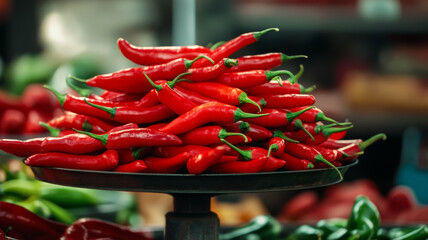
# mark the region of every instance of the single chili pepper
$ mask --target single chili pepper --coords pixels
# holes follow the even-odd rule
[[[283,152],[278,158],[282,159],[286,161],[286,163],[283,168],[287,170],[294,171],[302,170],[313,169],[314,168],[314,164],[311,162],[305,159],[301,159],[289,154],[285,152]]]
[[[310,123],[314,123],[320,121],[325,121],[335,123],[339,125],[341,125],[341,123],[337,122],[337,121],[326,116],[325,115],[319,108],[313,107],[313,108],[297,117],[297,119],[299,119],[303,122]],[[299,106],[301,107],[297,107],[288,109],[288,110],[293,111],[297,111],[307,108],[304,106]]]
[[[96,133],[102,133],[110,130],[116,126],[112,123],[105,121],[92,117],[67,111],[62,115],[49,121],[48,120],[48,124],[53,127],[63,129],[71,129],[75,128],[79,130],[90,131]]]
[[[266,102],[263,98],[259,97],[249,96],[249,98],[253,101],[257,103],[257,105],[256,105],[249,103],[245,103],[241,105],[240,104],[240,109],[245,112],[254,113],[258,112],[259,110],[259,105],[260,107],[260,108],[264,108],[266,106]]]
[[[252,239],[279,239],[280,234],[283,232],[283,228],[280,222],[275,218],[271,216],[267,215],[262,215],[255,217],[248,222],[244,225],[236,228],[225,233],[220,233],[220,240],[233,240],[244,239],[251,240],[246,236],[251,235],[256,236]]]
[[[150,84],[155,88],[157,95],[158,100],[164,105],[171,109],[175,113],[179,115],[183,114],[183,113],[187,112],[197,106],[197,104],[193,102],[189,99],[173,90],[173,89],[178,80],[179,81],[182,76],[190,74],[186,72],[177,76],[173,81],[166,81],[158,85],[157,85],[144,73],[145,76]]]
[[[144,71],[152,80],[166,79],[164,80],[174,79],[177,75],[187,71],[191,67],[193,63],[201,58],[208,58],[204,56],[200,56],[192,60],[183,59],[183,58],[176,59],[164,64],[155,65],[144,67],[137,67],[125,69],[110,74],[98,75],[85,81],[87,85],[107,90],[124,93],[148,93],[152,88],[150,84],[143,75]]]
[[[266,116],[262,116],[257,118],[245,120],[251,123],[252,125],[252,123],[265,127],[280,127],[286,125],[305,112],[308,111],[314,107],[308,107],[295,112],[289,111],[284,111],[279,109],[265,108],[259,113],[263,114],[267,114]]]
[[[0,202],[0,229],[6,229],[10,227],[11,229],[23,235],[27,239],[31,239],[40,240],[44,239],[49,240],[57,240],[61,235],[66,228],[66,225],[64,224],[47,219],[41,217],[22,207],[15,204],[4,202]]]
[[[174,89],[177,92],[198,105],[199,105],[210,102],[217,102],[218,100],[204,96],[194,91],[189,90],[181,87],[179,86],[175,86]]]
[[[35,154],[25,159],[25,164],[29,166],[55,167],[62,168],[74,169],[95,170],[110,170],[117,166],[118,162],[118,153],[114,150],[107,150],[101,154],[93,156],[91,155],[80,155],[65,153],[55,152],[51,152]]]
[[[142,147],[140,148],[122,149],[118,149],[117,151],[119,155],[119,163],[120,165],[128,163],[139,160],[153,150],[149,147]]]
[[[255,141],[259,141],[271,138],[273,136],[271,131],[263,127],[256,124],[241,121],[237,123],[217,123],[219,124],[225,128],[226,130],[234,132],[239,132],[237,131],[244,133],[247,137],[251,138],[253,142]]]
[[[38,138],[34,138],[26,140],[12,139],[0,139],[0,150],[15,156],[20,157],[28,157],[32,155],[37,153],[41,153],[45,152],[41,145],[45,138],[46,137],[42,137]]]
[[[42,149],[47,152],[59,152],[75,154],[86,154],[105,149],[103,144],[98,140],[84,134],[79,133],[75,133],[59,137],[46,137],[41,144]],[[108,133],[119,131],[126,129],[134,129],[138,128],[138,124],[131,123],[129,124],[125,124],[111,129]]]
[[[284,108],[286,109],[298,107],[305,106],[313,105],[315,102],[315,98],[313,95],[307,94],[283,94],[275,95],[272,94],[268,95],[261,95],[258,97],[262,97],[266,102],[265,108]]]
[[[162,104],[157,105],[150,107],[121,106],[113,107],[108,107],[102,106],[85,101],[89,107],[90,106],[93,109],[98,109],[102,112],[95,111],[87,114],[92,116],[108,120],[112,120],[118,122],[125,123],[134,122],[139,124],[148,123],[153,123],[173,117],[176,114],[166,106]]]
[[[314,163],[318,163],[321,162],[331,167],[335,170],[336,170],[341,180],[343,179],[343,177],[340,171],[331,163],[324,158],[322,154],[312,147],[304,144],[298,143],[294,143],[287,141],[285,141],[285,152],[286,152],[298,158],[300,158],[308,160]]]
[[[201,46],[197,45],[187,46],[181,46],[143,47],[135,46],[131,44],[127,41],[120,37],[117,42],[119,49],[124,56],[129,60],[137,64],[142,65],[151,65],[162,64],[173,60],[179,58],[188,58],[188,59],[197,57],[201,55],[207,55],[212,53],[211,49]]]
[[[167,158],[160,157],[156,157],[150,156],[143,159],[142,159],[145,163],[147,166],[147,172],[156,173],[175,173],[181,169],[186,166],[188,160],[192,155],[191,153],[187,152],[183,152],[179,154],[172,157],[165,157]]]
[[[40,125],[47,129],[51,137],[61,137],[66,135],[75,133],[75,131],[74,130],[70,130],[66,129],[67,130],[62,130],[58,128],[53,127],[48,124],[44,122],[39,122]]]
[[[208,81],[214,79],[223,74],[229,69],[233,66],[237,66],[239,64],[236,60],[228,58],[225,58],[220,61],[214,65],[205,67],[195,68],[191,68],[186,72],[190,73],[192,73],[185,78],[193,82],[199,82]]]
[[[20,110],[16,109],[7,109],[2,115],[0,119],[0,133],[5,134],[20,134],[25,125],[26,120],[26,116],[24,112]]]
[[[239,161],[239,160],[228,162],[219,163],[215,164],[207,170],[213,173],[256,173],[261,171],[268,157],[267,156],[263,156],[258,158],[249,160],[250,161]]]
[[[274,79],[277,79],[276,76],[283,75],[288,75],[293,82],[295,76],[289,71],[287,70],[268,71],[270,70],[250,70],[252,71],[236,72],[228,72],[221,75],[213,80],[213,81],[227,85],[232,87],[243,88],[248,88],[258,86],[265,83],[269,82]],[[281,83],[280,79],[278,83]]]
[[[248,71],[253,70],[268,70],[281,65],[290,60],[300,58],[308,58],[304,55],[289,56],[282,53],[267,53],[265,54],[253,55],[245,56],[237,58],[239,65],[233,67],[229,69],[229,73],[230,72]]]
[[[128,163],[119,165],[112,170],[112,171],[119,172],[129,172],[134,173],[143,172],[143,171],[148,168],[143,160],[138,160]]]
[[[347,229],[352,235],[356,236],[355,239],[373,239],[378,230],[380,226],[380,215],[376,207],[367,197],[363,196],[358,196],[356,198],[349,217],[348,216]]]
[[[211,102],[209,103],[203,104],[196,107],[182,115],[179,116],[173,120],[167,125],[160,130],[164,132],[179,135],[177,134],[182,134],[198,127],[206,124],[210,122],[235,122],[241,119],[246,118],[255,118],[265,116],[265,114],[256,114],[246,113],[234,106],[218,102]]]
[[[222,156],[218,159],[216,160],[216,164],[230,162],[237,161],[239,157],[237,156],[228,155],[224,155]]]
[[[222,145],[211,149],[192,156],[188,159],[187,164],[187,171],[191,174],[200,174],[207,170],[210,166],[214,165],[220,157],[231,150],[229,146]]]
[[[245,103],[249,103],[254,105],[258,107],[259,111],[261,110],[261,107],[254,101],[249,98],[247,94],[238,88],[228,86],[220,83],[212,82],[202,82],[196,83],[184,82],[180,82],[179,85],[189,90],[197,92],[204,96],[215,99],[220,102],[235,106],[238,106]]]
[[[281,155],[284,151],[285,146],[284,143],[285,140],[283,138],[279,137],[272,137],[269,141],[268,146],[269,144],[269,154],[273,154],[272,155],[277,157]]]
[[[325,142],[320,143],[319,145],[326,148],[334,149],[338,149],[342,147],[348,146],[350,144],[359,144],[363,142],[363,140],[361,139],[342,139],[340,140],[328,138]]]
[[[200,145],[184,145],[182,146],[161,146],[155,147],[152,154],[157,157],[166,158],[168,158],[176,156],[184,152],[187,152],[192,156],[208,150],[212,148],[209,147]]]
[[[207,55],[209,57],[215,62],[217,62],[224,58],[228,57],[237,51],[248,45],[257,42],[262,36],[271,31],[280,31],[276,28],[270,28],[265,30],[257,32],[251,32],[242,34],[235,38],[230,40],[219,46],[219,47],[212,51],[212,53]],[[203,59],[192,66],[195,67],[201,67],[209,65],[209,61]]]
[[[158,146],[173,145],[179,145],[183,142],[176,136],[172,134],[167,133],[152,129],[144,128],[134,128],[130,129],[126,129],[118,131],[114,131],[104,134],[100,135],[78,130],[75,131],[89,136],[99,141],[108,149],[126,149],[134,147]]]
[[[302,85],[298,83],[293,84],[289,81],[287,80],[283,80],[279,83],[273,81],[256,86],[248,88],[243,88],[243,89],[246,93],[250,95],[257,96],[271,94],[306,94],[310,93],[316,88],[315,85],[310,87],[306,88]]]
[[[236,132],[229,132],[225,129],[219,126],[212,125],[210,126],[204,126],[194,129],[179,136],[179,137],[183,142],[183,144],[188,145],[209,145],[221,143],[220,139],[227,139],[229,142],[231,139],[233,144],[239,143],[248,142],[248,138],[244,134]]]
[[[375,135],[368,139],[362,142],[352,143],[346,146],[345,146],[338,149],[336,150],[341,153],[343,157],[342,156],[342,161],[350,160],[354,159],[358,156],[360,152],[362,152],[369,146],[375,142],[381,139],[385,141],[386,139],[386,135],[382,133]]]
[[[120,225],[115,223],[109,222],[103,220],[92,218],[81,218],[68,227],[75,225],[80,225],[87,229],[88,233],[90,239],[135,239],[148,240],[152,240],[152,232],[145,230],[135,230],[127,226]]]
[[[342,154],[340,154],[337,150],[333,149],[324,148],[317,145],[307,145],[310,146],[317,150],[327,161],[332,162],[337,161],[335,160],[340,159],[342,158]]]

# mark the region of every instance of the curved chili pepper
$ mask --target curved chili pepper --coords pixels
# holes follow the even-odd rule
[[[116,126],[113,125],[97,119],[84,115],[78,114],[71,112],[64,112],[66,113],[56,118],[50,120],[47,124],[52,127],[62,129],[70,129],[75,128],[80,130],[89,131],[96,133],[102,133],[107,131]]]
[[[262,114],[267,114],[266,116],[262,116],[257,118],[251,119],[246,120],[246,121],[265,127],[280,127],[286,125],[305,112],[310,110],[310,109],[314,107],[308,107],[295,112],[289,111],[284,111],[279,109],[265,108],[259,113]]]
[[[262,171],[264,165],[268,158],[267,156],[261,156],[261,157],[249,160],[250,161],[235,161],[220,163],[214,165],[209,168],[209,171],[215,173],[257,173],[261,171]]]
[[[277,157],[281,155],[284,151],[285,146],[284,143],[285,140],[279,137],[274,137],[270,139],[268,144],[269,146],[269,154],[273,154],[272,155]]]
[[[207,170],[208,168],[216,163],[219,158],[229,151],[230,151],[230,147],[223,145],[222,145],[211,149],[192,156],[188,159],[187,164],[187,169],[190,174],[200,174]]]
[[[47,240],[55,240],[59,239],[66,228],[66,225],[58,222],[43,218],[28,210],[18,205],[6,202],[0,201],[0,228],[5,229],[12,228],[12,230],[21,234],[27,239],[31,239],[40,240],[44,239]]]
[[[224,58],[226,58],[246,46],[256,42],[265,34],[271,31],[280,31],[276,28],[270,28],[265,30],[257,32],[251,32],[242,34],[237,37],[226,42],[218,47],[210,54],[206,55],[211,58],[215,62],[217,62]],[[192,66],[195,67],[201,67],[209,65],[209,61],[203,59]]]
[[[258,107],[259,111],[261,110],[261,107],[254,101],[249,98],[247,94],[238,88],[228,86],[220,83],[212,82],[202,82],[196,83],[184,82],[180,82],[179,85],[189,90],[197,92],[204,96],[215,99],[220,102],[235,106],[238,106],[245,103],[249,103],[254,105]]]
[[[181,146],[161,146],[155,147],[152,154],[157,157],[168,158],[176,156],[184,152],[188,152],[192,156],[208,150],[212,148],[209,147],[200,145],[185,145]]]
[[[320,121],[325,121],[335,123],[339,125],[341,125],[342,124],[333,119],[326,116],[325,115],[319,108],[313,107],[311,107],[313,108],[297,117],[297,119],[299,119],[303,122],[314,123]],[[306,108],[304,107],[306,106],[300,106],[302,107],[297,107],[288,109],[288,110],[293,111],[298,111]]]
[[[192,155],[191,153],[187,152],[183,152],[179,154],[172,157],[167,158],[157,157],[150,156],[142,159],[145,163],[147,166],[147,172],[156,173],[175,173],[181,169],[186,166],[188,160]]]
[[[279,94],[277,95],[271,94],[267,95],[261,95],[258,97],[262,97],[266,102],[265,108],[285,108],[287,109],[304,106],[309,106],[314,104],[315,102],[315,98],[313,95],[307,94]]]
[[[314,169],[314,164],[311,162],[305,159],[301,159],[289,154],[285,152],[283,152],[278,158],[282,159],[286,161],[286,163],[283,168],[287,170],[293,171],[300,170]]]
[[[135,67],[121,70],[113,73],[95,76],[85,81],[86,84],[90,86],[121,93],[148,93],[152,88],[150,84],[143,75],[144,71],[152,80],[165,79],[165,80],[172,79],[179,74],[187,71],[191,67],[193,63],[201,58],[207,58],[204,56],[199,56],[192,60],[183,59],[183,58],[176,59],[164,64],[155,65],[144,67]]]
[[[353,126],[354,125],[350,125],[345,127],[333,127],[338,125],[334,123],[333,124],[327,125],[321,125],[313,124],[312,128],[305,127],[311,134],[312,138],[308,137],[307,133],[301,131],[287,132],[284,134],[291,138],[295,139],[303,143],[310,145],[318,145],[323,142],[325,141],[334,133],[350,130]],[[310,126],[311,125],[305,124],[306,126]]]
[[[218,77],[212,80],[232,87],[243,88],[248,88],[256,86],[267,83],[273,79],[277,79],[274,77],[281,75],[286,75],[290,76],[291,81],[294,81],[295,76],[291,72],[287,70],[279,70],[275,71],[263,70],[250,70],[252,71],[236,72],[230,72],[224,73]]]
[[[119,165],[115,167],[112,171],[119,172],[129,172],[134,173],[143,172],[146,168],[147,170],[147,166],[143,160],[138,160],[128,163]]]
[[[341,139],[342,140],[332,139],[330,138],[325,141],[319,144],[321,146],[326,148],[337,149],[342,148],[340,147],[345,147],[351,144],[359,144],[363,142],[363,140],[361,139],[345,139],[347,140]]]
[[[177,134],[182,134],[198,127],[206,124],[210,122],[235,122],[241,119],[246,118],[255,118],[265,116],[265,114],[256,114],[246,113],[234,106],[218,102],[211,102],[209,103],[203,104],[196,107],[182,115],[179,116],[173,120],[167,125],[160,130],[164,132],[179,135]]]
[[[59,137],[46,137],[41,144],[41,146],[45,151],[50,152],[61,152],[75,154],[85,154],[94,152],[100,150],[104,149],[104,145],[98,140],[84,134],[79,133],[75,133]],[[138,124],[129,123],[131,124],[127,124],[120,126],[116,127],[110,130],[109,133],[126,129],[133,129],[138,128]]]
[[[177,92],[198,105],[199,105],[210,102],[214,102],[218,101],[218,100],[204,96],[194,91],[189,90],[181,87],[179,86],[175,86],[174,89]]]
[[[213,126],[205,126],[194,129],[179,136],[179,137],[183,142],[183,144],[188,145],[209,145],[221,143],[220,139],[226,139],[230,142],[231,140],[233,144],[239,143],[248,142],[248,137],[243,134],[239,132],[229,132],[225,129],[219,126],[211,125]]]
[[[212,51],[208,48],[201,46],[197,45],[187,46],[178,46],[156,47],[141,47],[130,44],[129,42],[122,38],[119,38],[117,41],[118,47],[122,54],[129,60],[137,64],[142,65],[153,65],[165,63],[173,60],[179,58],[194,58],[203,55],[211,54]]]
[[[108,149],[125,149],[135,147],[156,146],[175,145],[179,145],[183,142],[176,136],[172,134],[167,133],[152,129],[144,128],[133,128],[131,129],[126,129],[118,131],[114,131],[104,134],[100,135],[82,131],[76,130],[78,132],[89,136],[99,141]]]
[[[257,105],[252,104],[248,103],[243,103],[245,104],[240,105],[240,109],[245,112],[254,113],[259,112],[259,106],[263,109],[266,105],[266,101],[262,98],[261,97],[249,96],[249,98],[253,101],[257,103]]]
[[[282,53],[267,53],[265,54],[253,55],[245,56],[237,58],[239,65],[230,68],[228,72],[234,72],[254,70],[266,70],[274,68],[279,66],[290,60],[300,58],[308,58],[304,55],[289,56]]]
[[[315,141],[315,140],[312,134],[314,133],[314,129],[317,124],[315,123],[307,123],[303,124],[303,122],[299,119],[294,119],[293,121],[282,127],[283,130],[287,132],[299,132],[299,135],[303,137],[302,138],[306,139],[308,136],[311,140]],[[298,140],[298,138],[295,137],[293,138]],[[303,136],[304,134],[304,138]]]
[[[317,150],[327,161],[332,162],[336,161],[338,159],[342,158],[341,154],[337,150],[333,149],[324,148],[317,145],[308,145]]]
[[[224,73],[233,66],[237,66],[238,62],[235,60],[227,58],[225,58],[212,66],[203,67],[197,68],[191,68],[186,72],[190,73],[192,73],[185,78],[193,82],[199,82],[211,80],[223,74]]]
[[[337,150],[339,152],[343,155],[342,160],[350,160],[354,159],[358,156],[360,152],[362,152],[369,146],[375,142],[379,140],[386,140],[386,135],[382,133],[375,135],[368,139],[362,142],[360,142],[352,143],[346,146],[342,147]]]
[[[110,170],[117,166],[119,160],[118,153],[114,150],[107,150],[101,154],[93,156],[91,155],[80,155],[65,153],[55,152],[51,152],[35,154],[25,159],[25,164],[28,166],[32,166],[53,167],[73,169],[94,170]]]
[[[305,159],[310,161],[314,163],[318,163],[321,162],[327,165],[336,170],[341,180],[343,179],[343,177],[340,171],[331,163],[324,158],[322,154],[312,147],[304,144],[298,143],[294,143],[287,141],[285,141],[285,152],[286,152],[298,158]]]
[[[47,129],[51,137],[61,137],[66,135],[75,133],[75,131],[73,130],[65,129],[67,130],[62,130],[58,128],[53,127],[48,124],[44,122],[39,122],[39,125]]]
[[[25,140],[13,139],[0,139],[0,150],[18,157],[28,157],[32,155],[37,153],[41,153],[45,152],[41,145],[45,138],[46,137],[41,137],[39,138],[34,138]]]
[[[175,113],[179,115],[183,114],[183,113],[187,112],[198,105],[187,98],[173,90],[176,83],[182,76],[189,74],[190,73],[184,73],[179,75],[172,81],[167,81],[160,83],[162,84],[157,85],[144,73],[145,76],[152,86],[155,88],[159,101],[170,109]]]
[[[112,120],[118,122],[125,123],[134,122],[139,124],[148,123],[152,123],[167,119],[175,115],[168,107],[162,104],[157,105],[150,107],[119,106],[115,107],[107,107],[98,105],[85,101],[94,111],[98,109],[102,112],[95,111],[87,114],[90,115],[101,118],[107,120]]]

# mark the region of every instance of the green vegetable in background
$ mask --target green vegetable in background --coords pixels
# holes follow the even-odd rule
[[[365,239],[369,240],[374,238],[380,226],[380,215],[376,207],[367,197],[363,196],[358,196],[356,199],[350,215],[348,221],[347,229],[353,237],[352,239],[358,239],[365,240]]]
[[[274,217],[265,215],[261,215],[254,218],[245,225],[226,233],[220,235],[220,240],[241,240],[258,239],[262,240],[267,239],[277,239],[282,230],[282,226]]]
[[[44,187],[40,189],[39,197],[54,203],[62,207],[68,208],[81,207],[87,207],[96,205],[100,203],[99,199],[95,195],[92,191],[84,189],[56,186],[51,186],[47,187]]]

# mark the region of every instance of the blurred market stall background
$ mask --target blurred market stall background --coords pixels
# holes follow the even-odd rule
[[[277,26],[281,31],[266,36],[259,43],[251,45],[240,51],[239,55],[263,53],[273,51],[292,55],[303,54],[310,57],[301,62],[290,62],[282,67],[297,73],[300,63],[304,63],[305,73],[299,81],[306,86],[316,85],[318,89],[314,93],[319,107],[328,115],[340,121],[350,120],[354,125],[346,137],[366,139],[380,132],[387,133],[388,139],[367,150],[357,167],[353,167],[346,175],[345,183],[364,179],[370,182],[364,190],[375,188],[381,196],[385,197],[398,186],[408,186],[419,204],[428,205],[428,192],[426,188],[428,175],[428,2],[423,0],[249,0],[207,0],[194,2],[195,15],[194,36],[188,36],[195,44],[206,45],[230,39],[244,32],[256,31]],[[59,90],[66,88],[63,81],[68,73],[83,78],[135,66],[122,56],[115,42],[121,37],[138,46],[172,45],[181,35],[173,30],[177,21],[173,15],[174,4],[192,4],[192,1],[122,0],[67,0],[63,1],[43,0],[14,1],[10,0],[0,0],[0,85],[3,92],[20,97],[31,83],[49,83]],[[267,213],[280,216],[286,203],[303,192],[295,191],[218,197],[213,207],[219,213],[222,223],[234,223],[246,221],[258,214]],[[145,212],[150,202],[140,203],[141,212],[146,215],[145,223],[158,223],[163,221],[163,211],[169,211],[169,196],[144,194],[138,198],[143,202],[152,197],[158,199],[151,202],[165,203],[158,208],[151,208],[155,213]],[[326,188],[313,190],[321,199]],[[2,163],[7,162],[7,156],[0,155]]]

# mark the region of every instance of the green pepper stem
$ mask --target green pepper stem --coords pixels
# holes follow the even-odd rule
[[[314,167],[315,166],[311,163],[308,163],[307,168],[308,169],[313,169]]]
[[[66,82],[67,86],[79,94],[79,96],[86,97],[90,97],[88,96],[92,95],[92,91],[89,89],[82,88],[75,84],[75,80],[74,82],[75,77],[68,75],[66,78]]]
[[[148,147],[140,147],[142,148],[134,149],[132,151],[132,155],[135,160],[139,160],[140,156],[142,151],[146,149]]]
[[[272,80],[275,77],[281,75],[288,75],[290,78],[290,82],[294,83],[295,81],[295,75],[291,73],[291,72],[287,70],[283,70],[273,71],[266,70],[265,73],[266,77],[268,80]]]
[[[239,124],[239,130],[241,133],[245,133],[244,134],[249,132],[250,130],[250,124],[248,122],[242,121]]]
[[[78,78],[74,76],[70,75],[68,75],[67,78],[70,78],[74,80],[80,82],[85,83],[88,81],[86,79]]]
[[[343,179],[343,177],[341,173],[337,167],[335,166],[330,162],[324,158],[321,154],[317,154],[314,159],[316,163],[319,163],[320,162],[325,164],[331,167],[339,174],[341,182]]]
[[[248,97],[248,95],[244,92],[242,92],[238,97],[239,104],[248,103],[254,105],[258,107],[258,112],[262,111],[261,110],[261,106],[256,102]]]
[[[226,144],[230,147],[236,151],[242,156],[244,160],[249,161],[252,159],[252,154],[251,150],[244,150],[240,149],[234,145],[230,143],[226,140],[224,139],[220,139],[221,142]]]
[[[295,55],[291,56],[281,53],[281,61],[282,63],[293,59],[302,58],[308,58],[308,56],[304,55]]]
[[[364,151],[362,151],[355,153],[351,154],[347,154],[343,152],[342,151],[343,158],[353,157],[356,156],[360,156],[364,154]]]
[[[229,132],[228,133],[226,129],[221,129],[218,136],[220,139],[224,139],[230,136],[240,136],[244,138],[245,142],[248,142],[248,140],[247,136],[241,133]]]
[[[330,127],[321,127],[321,131],[323,135],[327,138],[334,133],[336,133],[349,130],[349,129],[353,128],[353,125],[349,125],[351,126],[343,127],[338,127],[334,128]]]
[[[299,116],[305,112],[316,107],[312,106],[310,107],[308,107],[304,109],[294,112],[288,111],[286,114],[287,121],[288,123],[292,122],[295,118]]]
[[[269,32],[274,31],[278,32],[280,30],[277,28],[269,28],[258,32],[254,32],[252,33],[256,41],[260,41],[258,40],[264,35]]]
[[[59,128],[56,128],[49,125],[48,123],[40,121],[39,124],[41,126],[47,129],[52,137],[58,137],[61,131]]]
[[[375,142],[382,139],[383,140],[385,141],[387,137],[386,138],[386,134],[382,133],[378,134],[377,134],[366,140],[359,144],[358,145],[360,149],[360,150],[364,150],[369,146]]]
[[[301,63],[299,66],[300,67],[299,72],[295,75],[294,80],[295,81],[290,81],[292,84],[297,83],[300,78],[302,75],[304,71],[304,67]]]
[[[264,116],[268,116],[269,114],[270,113],[260,114],[256,114],[244,112],[239,108],[238,108],[235,110],[234,117],[233,121],[235,122],[242,119],[247,118],[255,118]]]
[[[271,81],[275,81],[279,83],[278,84],[282,87],[283,85],[282,81],[283,81],[281,77],[280,76],[276,76],[272,78]]]
[[[210,47],[210,51],[211,49],[212,51],[216,49],[220,46],[224,44],[226,41],[220,41],[214,44]]]
[[[147,80],[153,87],[157,92],[163,89],[164,88],[160,85],[155,84],[144,71],[143,73]]]
[[[82,129],[85,131],[87,131],[91,132],[93,129],[93,128],[92,124],[89,123],[87,119],[85,119],[82,125]]]
[[[226,58],[224,63],[227,68],[230,68],[234,66],[238,66],[238,60],[227,58]]]
[[[316,141],[315,140],[313,136],[303,125],[302,121],[299,119],[298,118],[295,122],[295,127],[297,130],[301,130],[305,132],[311,139],[312,141]]]
[[[278,130],[274,131],[273,136],[274,137],[278,137],[284,139],[286,141],[294,143],[299,143],[299,141],[295,140],[290,138],[283,134],[285,133],[281,132],[283,131]]]
[[[85,131],[78,130],[74,128],[73,129],[73,130],[79,133],[84,134],[97,140],[101,141],[104,146],[107,144],[108,138],[108,134],[109,133],[100,135]]]
[[[270,157],[271,151],[275,151],[274,152],[278,151],[279,147],[278,144],[274,143],[275,144],[271,144],[268,149],[268,152],[267,157]]]
[[[103,106],[88,102],[86,98],[83,100],[89,105],[104,111],[108,113],[112,119],[115,117],[117,107],[109,107]]]
[[[178,75],[178,76],[171,81],[167,82],[167,84],[172,90],[178,82],[183,81],[190,81],[187,79],[181,79],[182,76],[183,78],[183,76],[191,74],[191,72],[185,72]]]
[[[302,85],[300,85],[300,93],[304,94],[305,93],[309,93],[313,92],[316,88],[316,85],[313,85],[307,88],[306,88]]]
[[[185,68],[188,69],[198,60],[202,58],[204,58],[211,62],[212,64],[216,64],[215,63],[212,59],[207,56],[203,55],[197,57],[192,60],[185,59]]]
[[[43,87],[49,90],[53,93],[54,93],[54,94],[58,100],[61,106],[62,108],[66,99],[66,94],[62,94],[57,91],[48,85],[43,85]]]

